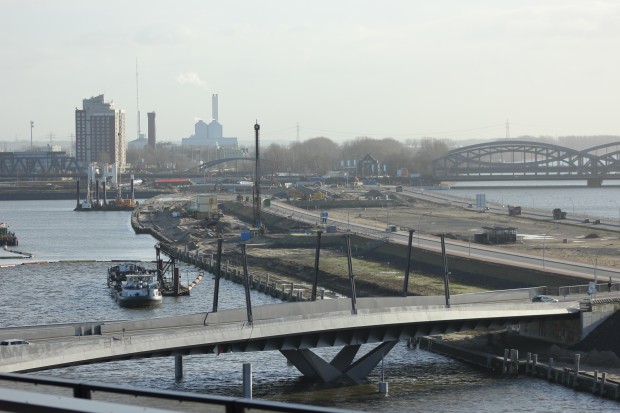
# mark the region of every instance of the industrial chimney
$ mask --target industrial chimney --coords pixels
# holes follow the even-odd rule
[[[212,117],[215,122],[218,122],[218,96],[217,94],[213,94],[212,97]]]
[[[153,111],[154,112],[149,112],[147,113],[148,123],[148,138],[147,145],[154,149],[156,144],[156,135],[155,116],[155,112]]]

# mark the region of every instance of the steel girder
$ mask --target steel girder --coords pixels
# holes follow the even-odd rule
[[[447,180],[510,180],[515,178],[524,179],[605,179],[613,178],[620,179],[620,143],[606,144],[580,151],[556,145],[543,143],[513,140],[514,141],[501,141],[467,146],[450,151],[446,156],[433,161],[433,174],[436,179]]]

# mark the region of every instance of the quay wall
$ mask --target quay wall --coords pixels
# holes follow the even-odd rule
[[[515,375],[524,374],[571,388],[577,391],[588,392],[603,398],[620,401],[620,383],[617,376],[612,376],[603,371],[596,370],[587,372],[580,369],[580,356],[576,353],[573,365],[569,367],[556,365],[554,358],[549,358],[545,364],[540,360],[537,354],[527,353],[525,359],[517,349],[504,349],[504,355],[502,356],[465,347],[457,344],[449,343],[434,337],[422,337],[415,343],[419,348],[440,354],[502,374]]]

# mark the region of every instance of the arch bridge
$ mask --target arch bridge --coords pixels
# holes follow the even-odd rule
[[[505,140],[468,146],[452,150],[446,155],[433,161],[433,178],[442,181],[498,181],[531,180],[587,180],[588,186],[595,187],[601,186],[604,180],[620,179],[620,142],[609,143],[582,150],[577,150],[552,144],[537,142],[514,140]]]

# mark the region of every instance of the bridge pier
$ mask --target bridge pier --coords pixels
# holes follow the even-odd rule
[[[183,378],[183,356],[181,355],[175,355],[175,379],[179,380]]]
[[[587,180],[587,186],[597,188],[602,186],[603,179],[601,178],[590,178],[588,179]]]
[[[290,363],[294,365],[299,371],[307,377],[317,378],[326,383],[331,383],[339,381],[351,382],[357,384],[361,382],[393,347],[398,343],[398,340],[384,342],[353,363],[353,360],[361,345],[359,344],[344,346],[331,362],[326,361],[308,349],[290,350],[280,350]]]

